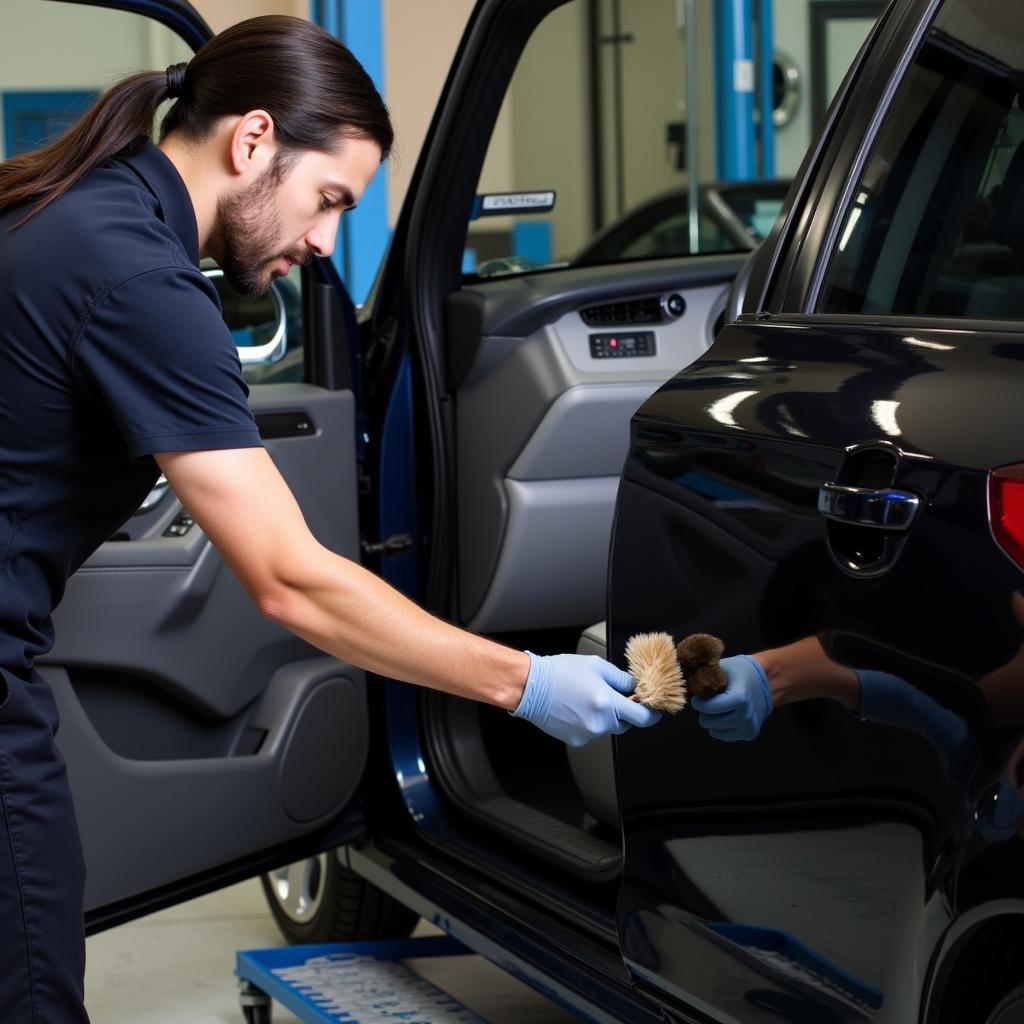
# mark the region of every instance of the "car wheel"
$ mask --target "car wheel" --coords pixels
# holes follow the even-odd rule
[[[1004,997],[995,1007],[986,1019],[986,1024],[1024,1024],[1024,984],[1015,988]]]
[[[298,861],[261,876],[261,882],[272,913],[285,938],[292,944],[406,937],[411,934],[418,920],[418,915],[340,864],[335,853],[331,851],[302,861]]]

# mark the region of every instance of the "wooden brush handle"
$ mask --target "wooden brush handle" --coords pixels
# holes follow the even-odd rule
[[[712,697],[725,690],[728,682],[726,674],[720,667],[719,662],[725,646],[720,639],[709,634],[692,634],[681,641],[677,646],[677,652],[690,694],[705,699]]]

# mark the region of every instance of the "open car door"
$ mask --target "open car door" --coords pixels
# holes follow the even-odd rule
[[[167,484],[157,486],[135,515],[73,577],[55,617],[56,646],[38,663],[60,706],[59,746],[67,760],[87,864],[86,917],[91,930],[355,837],[361,825],[351,806],[365,763],[368,731],[363,672],[323,654],[263,617]],[[355,330],[353,308],[329,265],[297,269],[262,300],[242,300],[213,273],[251,388],[250,399],[267,448],[297,497],[310,527],[323,544],[346,556],[358,558],[355,403],[347,345]],[[46,102],[58,87],[92,95],[130,71],[186,60],[212,33],[189,4],[175,0],[94,4],[17,0],[4,10],[9,29],[0,36],[0,80],[5,95],[33,93],[37,120],[62,129]],[[259,516],[259,507],[238,510],[238,515]],[[6,156],[14,152],[9,122]],[[69,43],[56,54],[54,40]]]

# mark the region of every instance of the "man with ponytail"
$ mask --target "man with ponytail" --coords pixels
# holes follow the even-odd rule
[[[32,664],[53,645],[51,615],[69,576],[139,505],[161,471],[265,615],[327,652],[380,674],[501,706],[570,744],[656,722],[657,714],[626,698],[634,680],[602,659],[562,655],[542,657],[498,645],[432,617],[369,572],[319,545],[260,440],[232,339],[198,261],[213,256],[239,291],[258,295],[292,265],[331,254],[340,215],[354,206],[393,144],[388,112],[365,71],[339,41],[302,19],[266,17],[243,22],[211,40],[188,63],[122,80],[55,143],[0,164],[0,950],[0,1021],[33,1024],[84,1022],[82,906],[84,867],[64,766],[52,742],[58,721],[54,701]],[[158,144],[149,137],[158,106],[169,98],[175,101],[162,122]]]

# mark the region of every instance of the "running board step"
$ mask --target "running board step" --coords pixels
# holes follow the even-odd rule
[[[578,876],[595,881],[605,881],[617,876],[621,867],[621,850],[616,846],[512,798],[501,797],[473,802],[471,806],[476,815],[520,845]]]

